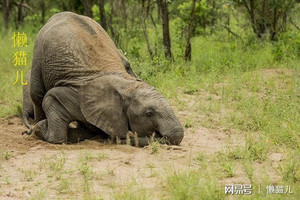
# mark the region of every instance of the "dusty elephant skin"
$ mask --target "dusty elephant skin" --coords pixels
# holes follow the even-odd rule
[[[52,143],[62,143],[69,142],[74,135],[68,126],[71,121],[78,121],[84,129],[76,131],[75,135],[80,136],[80,140],[105,132],[112,138],[125,139],[128,131],[136,132],[143,143],[146,137],[150,137],[155,133],[155,138],[167,143],[178,145],[182,141],[184,134],[183,128],[166,99],[154,88],[128,74],[125,69],[119,53],[114,44],[102,27],[92,19],[69,12],[63,12],[53,16],[40,31],[35,43],[31,77],[30,95],[34,105],[35,127],[33,132],[42,139]]]
[[[30,80],[31,74],[31,70],[29,70],[26,76],[27,85],[23,85],[23,98],[22,105],[23,103],[22,114],[22,119],[24,123],[27,128],[31,129],[31,127],[29,121],[30,118],[34,119],[34,106],[30,96],[30,88],[31,78]],[[136,78],[138,78],[132,69],[130,63],[127,58],[123,55],[123,54],[119,49],[119,54],[122,61],[124,67],[127,72],[128,73],[132,76]]]

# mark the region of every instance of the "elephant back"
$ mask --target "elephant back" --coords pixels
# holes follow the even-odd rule
[[[82,81],[90,80],[96,77],[108,74],[121,73],[127,76],[118,51],[115,45],[106,32],[99,24],[90,18],[69,12],[64,12],[53,15],[40,31],[37,37],[35,47],[34,57],[36,57],[36,67],[42,68],[41,73],[47,91],[53,87],[64,85],[80,85]]]

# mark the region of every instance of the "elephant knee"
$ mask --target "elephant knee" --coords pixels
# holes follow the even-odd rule
[[[51,106],[55,105],[53,104],[55,101],[55,99],[50,95],[46,95],[43,100],[42,105],[42,109],[43,107],[44,111],[48,110],[50,107]]]

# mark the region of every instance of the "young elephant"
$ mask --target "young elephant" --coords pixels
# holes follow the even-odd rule
[[[27,128],[31,129],[31,127],[29,121],[30,118],[34,119],[34,106],[30,96],[30,87],[31,79],[30,81],[31,74],[31,70],[29,70],[26,76],[27,83],[28,84],[23,86],[23,102],[22,115],[22,119],[24,123]],[[128,74],[129,74],[133,77],[138,78],[132,69],[130,63],[126,57],[123,54],[121,50],[118,50],[120,58],[121,58],[122,62],[123,65]]]
[[[151,137],[155,132],[154,137],[170,144],[178,145],[183,140],[184,131],[167,100],[154,88],[144,82],[129,75],[124,68],[117,49],[112,41],[102,27],[92,19],[69,12],[63,12],[53,16],[40,31],[37,37],[34,50],[31,79],[30,95],[34,104],[35,126],[33,132],[44,140],[53,143],[61,143],[68,142],[72,134],[68,126],[71,121],[78,121],[86,130],[75,130],[82,140],[87,129],[96,134],[105,133],[112,138],[125,139],[128,131],[136,132],[141,141],[145,141],[146,137]]]

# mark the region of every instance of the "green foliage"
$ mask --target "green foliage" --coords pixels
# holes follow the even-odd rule
[[[200,23],[201,21],[203,24],[205,19],[208,24],[208,18],[212,17],[213,16],[209,16],[210,9],[212,9],[210,5],[208,4],[206,0],[202,0],[204,1],[196,1],[195,12],[195,19],[196,23]],[[184,2],[178,6],[179,11],[180,15],[178,18],[180,18],[182,21],[183,25],[187,25],[190,20],[190,13],[192,9],[193,0],[188,0],[190,1]],[[202,27],[203,29],[203,26]]]
[[[300,36],[299,32],[287,32],[279,35],[279,37],[278,41],[273,43],[273,48],[272,52],[276,61],[284,61],[288,59],[292,60],[295,59],[300,58]]]
[[[195,8],[195,19],[194,17],[195,28],[194,32],[200,34],[206,27],[215,25],[216,22],[218,17],[222,18],[224,14],[224,11],[222,11],[223,6],[225,6],[227,2],[223,0],[219,1],[203,0],[199,1],[196,1]],[[179,5],[178,6],[178,12],[179,10],[178,17],[175,18],[180,21],[181,26],[182,26],[185,30],[191,19],[191,12],[193,4],[193,0],[188,0],[190,1],[184,1]]]
[[[94,4],[92,8],[93,18],[95,21],[100,22],[100,13],[99,6],[95,4]]]
[[[271,0],[247,0],[243,1],[239,0],[233,0],[237,5],[243,7],[245,12],[249,20],[249,24],[251,24],[253,31],[259,38],[269,37],[272,40],[276,40],[279,33],[286,32],[287,22],[287,16],[292,12],[296,2],[295,0],[279,0],[275,1]]]
[[[217,22],[218,17],[222,18],[224,14],[221,9],[225,2],[221,1],[212,1],[208,0],[196,1],[195,6],[195,11],[194,16],[193,23],[191,24],[191,12],[193,5],[193,0],[187,1],[180,1],[172,6],[176,7],[176,16],[172,22],[175,28],[175,33],[172,35],[175,40],[175,44],[178,49],[175,49],[175,54],[178,57],[183,57],[184,53],[189,26],[192,25],[192,35],[195,36],[200,35],[204,35],[209,34],[207,30],[208,27],[213,27]]]

